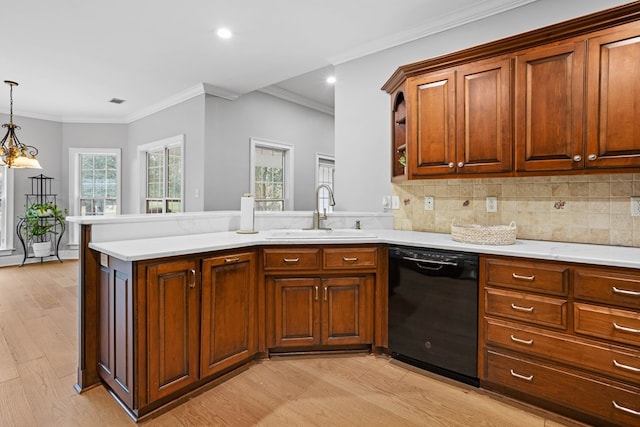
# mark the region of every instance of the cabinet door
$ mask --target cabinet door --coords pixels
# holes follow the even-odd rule
[[[256,256],[252,253],[241,253],[205,259],[202,264],[201,339],[201,377],[214,374],[253,357],[256,350],[256,284],[254,274]]]
[[[588,40],[587,138],[587,167],[640,167],[640,101],[640,28],[635,24],[636,29],[632,26],[625,30],[602,35]]]
[[[275,323],[274,327],[275,347],[293,347],[320,344],[320,325],[319,298],[321,282],[319,278],[276,278],[271,280],[274,291],[274,313]]]
[[[444,71],[410,78],[407,82],[407,111],[408,121],[407,125],[408,141],[407,167],[410,179],[422,176],[450,174],[455,173],[455,116],[456,112],[455,93],[455,71]]]
[[[516,58],[516,166],[518,171],[564,170],[582,169],[584,165],[583,123],[585,43],[580,42],[529,50]]]
[[[373,306],[373,277],[369,275],[360,277],[328,278],[322,280],[322,343],[331,345],[350,344],[364,344],[372,342]]]
[[[147,319],[149,400],[153,401],[166,396],[198,380],[199,336],[199,321],[197,275],[197,264],[195,260],[177,261],[147,265]]]
[[[457,173],[477,173],[510,171],[512,166],[512,145],[510,88],[511,84],[511,59],[505,58],[473,63],[460,67],[457,71],[457,147],[456,161]]]

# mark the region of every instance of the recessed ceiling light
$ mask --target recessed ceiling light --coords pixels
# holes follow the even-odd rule
[[[335,84],[336,82],[336,77],[332,75],[333,76],[329,76],[326,78],[326,82],[329,84]]]
[[[126,102],[126,100],[117,98],[113,98],[108,102],[116,104],[123,104],[121,103]]]
[[[227,28],[219,28],[216,32],[217,36],[222,39],[228,39],[232,37],[232,32]]]

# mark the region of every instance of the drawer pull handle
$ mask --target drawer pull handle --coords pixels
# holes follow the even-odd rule
[[[516,273],[512,273],[512,277],[515,279],[521,280],[532,281],[535,279],[535,275],[526,276],[517,274]]]
[[[532,375],[527,376],[516,373],[512,368],[510,371],[510,373],[511,375],[516,378],[522,379],[528,381],[532,381],[534,376]]]
[[[618,368],[628,370],[633,372],[640,373],[640,368],[638,368],[631,366],[619,363],[618,361],[614,359],[613,361],[613,365]]]
[[[534,308],[533,306],[529,307],[526,307],[518,306],[512,303],[511,306],[511,308],[515,310],[525,312],[529,312],[527,313],[533,312]]]
[[[632,410],[634,409],[627,408],[623,406],[618,404],[616,401],[612,401],[614,408],[619,410],[633,415],[640,416],[640,411]]]
[[[234,257],[236,258],[225,258],[225,263],[232,263],[237,262],[241,259],[238,257]]]
[[[619,294],[630,296],[640,296],[640,291],[634,291],[622,289],[620,289],[614,286],[612,289],[614,293]]]
[[[300,258],[299,257],[297,258],[283,258],[283,261],[286,263],[295,263],[299,262]]]
[[[637,334],[640,334],[640,330],[638,329],[631,328],[618,325],[617,323],[613,322],[613,325],[614,329],[625,332]]]
[[[358,261],[358,257],[343,257],[343,261],[346,262],[354,262]]]
[[[527,340],[517,338],[513,335],[510,336],[510,337],[513,342],[519,343],[527,345],[532,345],[533,343],[533,339]],[[614,362],[615,364],[615,361]]]

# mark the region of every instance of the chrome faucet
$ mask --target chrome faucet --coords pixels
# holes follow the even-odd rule
[[[312,229],[316,230],[323,229],[329,229],[331,228],[320,227],[320,220],[326,220],[327,216],[326,207],[322,215],[319,212],[318,204],[319,198],[319,192],[321,188],[326,188],[329,193],[329,203],[331,206],[335,206],[335,201],[334,197],[333,192],[330,186],[326,184],[321,184],[316,188],[315,195],[315,209],[313,213],[313,220]]]

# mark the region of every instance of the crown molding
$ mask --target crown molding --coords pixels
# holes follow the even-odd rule
[[[514,0],[506,4],[499,0],[487,0],[478,2],[474,5],[466,7],[440,17],[434,20],[426,22],[420,26],[411,28],[386,38],[377,39],[334,57],[328,59],[332,65],[337,65],[413,41],[479,20],[494,15],[538,1],[539,0]]]
[[[257,91],[294,103],[313,109],[332,116],[335,116],[335,109],[326,105],[314,101],[292,92],[286,90],[274,85],[273,85],[257,90]]]

